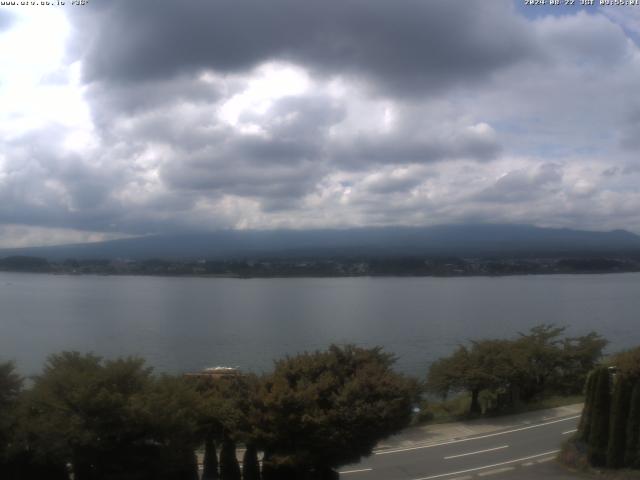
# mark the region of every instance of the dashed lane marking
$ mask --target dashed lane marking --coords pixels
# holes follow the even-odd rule
[[[556,420],[534,425],[514,429],[506,431],[499,432],[473,437],[447,441],[439,443],[430,444],[384,451],[375,452],[374,455],[384,455],[403,452],[435,447],[439,446],[476,440],[517,432],[545,426],[561,422],[572,420],[579,418],[582,415],[577,415]]]
[[[534,465],[536,463],[534,462],[527,462],[522,464],[523,467],[529,467]]]
[[[468,473],[502,466],[514,463],[522,462],[536,458],[544,457],[558,453],[561,450],[556,450],[552,451],[546,452],[543,453],[521,458],[489,465],[453,472],[452,472],[413,479],[414,480],[429,480],[433,479],[446,477]]]
[[[537,460],[536,462],[539,463],[543,463],[555,460],[555,456],[551,456],[553,457],[549,457]]]
[[[373,471],[372,470],[372,468],[366,468],[364,469],[351,470],[343,471],[337,472],[342,475],[343,474],[364,473],[363,472]]]
[[[565,435],[573,433],[577,431],[577,429],[573,429],[571,430],[567,430],[569,431],[562,432],[562,435]]]
[[[481,477],[503,473],[509,471],[515,470],[515,467],[504,467],[502,468],[496,469],[484,472],[478,474],[479,477]]]
[[[509,447],[509,445],[505,445],[501,446],[478,451],[460,454],[448,456],[444,457],[445,460],[451,459],[468,456],[478,454],[494,451],[504,449]]]

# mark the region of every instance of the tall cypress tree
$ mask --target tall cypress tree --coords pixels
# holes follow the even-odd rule
[[[245,451],[243,458],[243,465],[242,474],[243,480],[260,480],[260,471],[256,447],[252,444],[248,444]]]
[[[594,370],[589,373],[585,387],[585,402],[581,418],[578,429],[578,438],[584,442],[588,441],[591,423],[595,389],[596,371]]]
[[[199,480],[200,476],[199,477],[199,472],[198,459],[194,450],[190,454],[186,454],[185,470],[185,474],[184,478],[190,480]]]
[[[267,451],[265,451],[263,457],[261,473],[262,480],[278,480],[277,473],[272,462],[272,455]]]
[[[611,408],[609,435],[609,441],[607,451],[607,467],[612,468],[621,468],[624,464],[627,428],[626,428],[628,419],[631,395],[631,384],[627,377],[623,375],[618,375],[614,389]]]
[[[606,460],[609,430],[610,408],[610,381],[609,372],[606,367],[600,367],[597,371],[596,390],[594,394],[593,408],[588,443],[588,455],[590,463],[595,466],[606,466]]]
[[[626,439],[627,437],[624,459],[624,465],[628,467],[635,468],[640,467],[640,380],[636,380],[632,393],[630,403],[630,408],[627,426]]]
[[[223,441],[220,457],[220,480],[241,480],[241,473],[238,461],[236,455],[236,448],[235,443],[230,438],[226,437]]]
[[[208,435],[205,441],[205,450],[203,462],[203,471],[202,480],[219,480],[218,466],[218,462],[215,442],[212,435]]]

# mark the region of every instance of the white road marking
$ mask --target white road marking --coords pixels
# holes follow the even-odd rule
[[[532,459],[550,455],[558,453],[561,450],[556,450],[552,451],[546,452],[539,454],[530,456],[485,466],[479,467],[458,471],[424,477],[418,478],[412,480],[428,480],[467,473],[501,466],[506,465],[513,463],[521,462]]]
[[[449,479],[450,480],[470,480],[474,477],[470,476],[465,476],[463,477],[457,477]]]
[[[359,473],[363,472],[372,471],[372,468],[364,468],[366,469],[351,470],[345,471],[341,471],[337,473],[341,474],[346,474]]]
[[[514,429],[507,431],[500,432],[473,437],[447,441],[445,442],[430,444],[412,447],[376,452],[373,454],[378,455],[384,455],[434,447],[482,439],[531,429],[545,426],[561,422],[580,418],[581,415],[579,415],[568,417],[561,419],[534,425]]]
[[[573,433],[577,431],[577,429],[573,429],[571,430],[567,430],[569,431],[562,432],[562,435],[565,435]]]
[[[480,473],[477,475],[480,477],[497,474],[502,473],[509,471],[515,470],[515,467],[505,467],[497,469],[496,469]]]
[[[551,457],[549,457],[537,460],[536,462],[539,463],[543,463],[555,460],[555,457],[553,456]]]
[[[525,462],[527,463],[523,463],[522,466],[525,467],[533,466],[534,464],[534,462]]]
[[[472,455],[488,452],[507,448],[510,446],[508,445],[504,445],[502,446],[496,447],[479,451],[472,452],[461,454],[449,456],[444,457],[445,460],[457,458]]]

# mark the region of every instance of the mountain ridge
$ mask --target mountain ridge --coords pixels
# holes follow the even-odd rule
[[[605,255],[631,252],[640,253],[640,236],[621,229],[601,232],[563,228],[546,228],[523,224],[459,224],[425,227],[364,227],[345,229],[290,230],[227,230],[138,237],[91,243],[0,249],[0,257],[17,256],[35,256],[55,260],[68,258],[89,259],[131,259],[136,260],[153,258],[172,259],[224,259],[235,258],[357,256],[445,255],[466,256]]]

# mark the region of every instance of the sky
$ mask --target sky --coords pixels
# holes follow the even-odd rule
[[[467,223],[519,223],[594,230],[626,229],[640,234],[640,6],[525,5],[524,0],[325,0],[316,3],[297,0],[90,0],[81,5],[0,1],[0,247],[84,242],[140,235],[231,229],[299,229]]]

